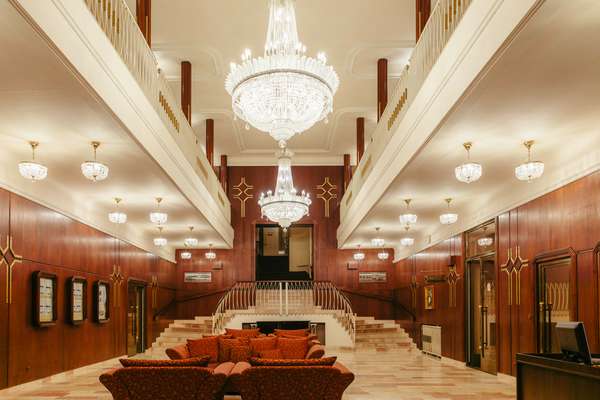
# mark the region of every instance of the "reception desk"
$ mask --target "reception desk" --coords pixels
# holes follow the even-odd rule
[[[571,400],[600,399],[600,368],[564,361],[561,354],[517,354],[517,400]],[[592,357],[599,357],[597,354]]]

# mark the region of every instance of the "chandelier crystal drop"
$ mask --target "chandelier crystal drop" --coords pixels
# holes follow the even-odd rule
[[[493,238],[489,237],[482,237],[477,240],[477,244],[482,247],[487,247],[493,244]]]
[[[111,212],[108,214],[108,218],[111,223],[118,224],[123,224],[127,222],[127,214],[124,213],[119,211],[118,208],[119,205],[122,200],[121,198],[114,198],[115,203],[116,207],[115,211]]]
[[[399,216],[399,220],[402,226],[403,225],[408,226],[416,224],[417,220],[417,215],[410,212],[410,204],[412,200],[410,199],[405,199],[404,201],[406,205],[407,212],[406,213]]]
[[[198,244],[198,239],[194,237],[192,237],[194,227],[192,226],[189,227],[190,233],[190,237],[184,239],[184,245],[187,247],[196,247]]]
[[[278,172],[275,192],[269,191],[265,194],[261,193],[258,203],[261,208],[262,216],[270,220],[279,224],[283,229],[287,229],[290,225],[308,214],[310,206],[312,202],[308,193],[303,191],[299,195],[294,187],[291,166],[291,161],[292,153],[284,147],[278,156]]]
[[[357,248],[357,253],[356,251],[353,255],[353,259],[356,261],[361,261],[365,259],[365,254],[361,251],[360,250],[360,245],[358,245]]]
[[[188,260],[192,258],[192,256],[191,252],[185,251],[180,253],[180,258],[184,260]]]
[[[39,143],[34,141],[29,142],[32,150],[32,161],[23,161],[18,164],[18,168],[19,172],[23,177],[32,181],[39,181],[45,179],[47,176],[48,171],[47,167],[35,161],[35,149],[38,147]]]
[[[515,175],[519,180],[524,181],[530,182],[535,179],[539,178],[543,175],[544,171],[544,163],[540,161],[531,161],[531,148],[535,142],[532,140],[524,142],[524,145],[527,149],[528,153],[528,157],[527,162],[520,165],[515,168]]]
[[[306,48],[299,40],[293,0],[270,0],[269,25],[263,57],[252,58],[251,50],[247,49],[243,52],[241,64],[231,63],[231,70],[226,79],[225,88],[232,98],[232,106],[235,116],[261,131],[268,133],[279,143],[287,142],[293,136],[309,129],[316,123],[327,118],[333,109],[333,98],[339,86],[339,79],[332,67],[327,65],[325,53],[320,53],[314,58],[305,56]]]
[[[162,237],[162,232],[163,228],[164,227],[160,226],[158,228],[160,236],[153,239],[153,242],[155,246],[160,247],[166,246],[168,242],[166,238]]]
[[[480,179],[482,175],[482,168],[481,164],[475,163],[470,161],[470,150],[472,146],[472,142],[467,142],[463,144],[463,146],[467,152],[467,162],[463,164],[456,167],[455,172],[456,179],[461,182],[468,183],[474,182]]]
[[[205,258],[209,260],[213,260],[216,259],[216,254],[212,249],[212,244],[209,244],[209,252],[208,250],[205,254]]]
[[[439,217],[440,223],[444,225],[448,225],[456,223],[458,219],[458,214],[449,212],[451,200],[453,199],[449,198],[445,199],[448,207],[448,212],[440,215]]]
[[[93,148],[94,157],[94,161],[87,161],[81,164],[81,170],[83,175],[88,179],[94,182],[102,181],[107,178],[109,172],[109,168],[104,164],[97,161],[97,150],[100,145],[100,142],[95,141],[91,143]]]
[[[159,197],[157,199],[156,197],[157,206],[157,210],[149,214],[150,221],[155,224],[160,225],[165,225],[168,219],[168,214],[163,212],[160,212],[160,205],[163,199]]]

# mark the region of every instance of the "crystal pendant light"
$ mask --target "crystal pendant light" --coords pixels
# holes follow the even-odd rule
[[[461,182],[468,183],[474,182],[480,179],[482,175],[482,167],[480,164],[476,163],[470,161],[470,150],[472,146],[472,142],[467,142],[462,145],[467,150],[467,162],[455,168],[455,173],[456,179]]]
[[[191,252],[187,251],[184,251],[180,253],[180,258],[184,260],[188,260],[192,258],[192,256]]]
[[[356,251],[353,255],[353,259],[356,261],[361,261],[365,259],[365,254],[360,249],[361,246],[359,244],[357,247],[357,253]]]
[[[196,247],[198,244],[198,239],[192,236],[194,227],[192,226],[189,227],[190,233],[190,237],[184,239],[184,245],[187,247]]]
[[[109,168],[104,164],[97,161],[97,150],[100,145],[100,142],[95,141],[91,143],[93,148],[94,160],[92,161],[87,161],[81,164],[81,170],[83,175],[88,179],[94,182],[102,181],[107,178],[109,172]]]
[[[458,219],[458,214],[450,212],[450,204],[452,200],[451,198],[444,199],[447,204],[448,210],[448,212],[440,215],[439,217],[440,223],[444,225],[448,225],[456,223]]]
[[[209,260],[213,260],[216,259],[216,254],[212,249],[212,244],[209,244],[209,249],[205,254],[205,258]]]
[[[384,239],[379,237],[379,233],[380,229],[379,227],[376,227],[376,232],[378,236],[372,239],[371,241],[371,245],[374,247],[382,247],[385,245],[385,241]]]
[[[493,244],[493,238],[489,237],[482,237],[477,240],[477,244],[482,247],[487,247]]]
[[[158,247],[162,247],[166,245],[167,245],[168,242],[167,239],[162,236],[162,232],[163,228],[162,226],[158,226],[159,234],[160,236],[153,239],[154,245]]]
[[[377,255],[378,259],[383,261],[388,259],[389,257],[389,253],[384,250],[381,250]]]
[[[401,224],[407,226],[411,225],[416,224],[417,220],[417,215],[410,212],[410,204],[412,200],[410,199],[405,199],[404,201],[406,205],[406,209],[407,211],[406,213],[399,216],[399,220]]]
[[[408,247],[414,245],[414,238],[413,238],[409,236],[406,236],[400,239],[400,244],[405,247]],[[408,224],[405,228],[407,235],[410,228],[410,227]]]
[[[531,161],[531,148],[535,142],[532,139],[523,143],[527,149],[528,153],[528,157],[527,162],[520,165],[515,168],[515,176],[520,180],[529,182],[542,176],[544,171],[544,163],[540,161]]]
[[[292,224],[308,214],[310,206],[312,202],[308,193],[304,191],[299,195],[294,187],[291,166],[291,161],[292,153],[284,147],[279,155],[278,162],[278,172],[275,192],[268,191],[266,195],[262,192],[258,202],[263,217],[267,217],[269,220],[277,223],[285,230]]]
[[[161,197],[157,197],[156,199],[157,205],[157,210],[149,214],[150,221],[155,224],[160,225],[164,225],[167,221],[168,217],[168,213],[160,212],[160,205],[163,199]]]
[[[31,147],[32,151],[32,161],[23,161],[18,164],[18,168],[19,172],[23,177],[32,181],[39,181],[45,179],[48,171],[47,167],[35,161],[35,151],[39,144],[38,142],[33,141],[29,142]]]
[[[124,213],[119,211],[118,207],[122,200],[121,198],[114,198],[114,199],[116,206],[115,211],[112,212],[108,214],[108,218],[110,222],[117,224],[122,224],[126,223],[127,219],[127,215]]]
[[[314,58],[305,56],[306,48],[299,40],[293,0],[270,0],[269,23],[264,53],[263,57],[253,58],[250,49],[243,51],[241,64],[231,63],[231,69],[225,83],[225,88],[232,98],[232,106],[235,116],[246,122],[246,130],[251,125],[261,131],[268,133],[280,144],[287,141],[296,134],[304,132],[321,120],[326,120],[328,115],[333,109],[333,98],[339,86],[339,79],[332,67],[327,65],[325,53],[320,53]]]

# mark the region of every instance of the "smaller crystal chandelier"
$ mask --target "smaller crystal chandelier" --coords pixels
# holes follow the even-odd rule
[[[378,237],[371,239],[371,245],[374,247],[383,247],[385,244],[385,240],[382,238]],[[374,229],[376,229],[377,235],[379,235],[380,228],[378,227]]]
[[[389,253],[384,250],[381,250],[377,255],[378,259],[383,261],[388,259],[389,257]]]
[[[535,142],[532,139],[523,143],[527,149],[528,153],[528,157],[527,162],[520,165],[515,168],[515,176],[520,180],[529,182],[542,176],[544,171],[544,163],[540,161],[531,161],[531,148]]]
[[[100,145],[100,142],[94,141],[91,144],[93,148],[94,156],[94,161],[87,161],[81,164],[81,170],[83,175],[88,179],[94,182],[102,181],[107,178],[109,172],[109,168],[104,164],[97,161],[97,150]]]
[[[162,232],[163,228],[162,226],[158,226],[159,234],[160,236],[153,239],[154,245],[158,247],[162,247],[166,245],[167,245],[168,242],[167,239],[162,236]]]
[[[414,245],[415,239],[409,236],[406,236],[400,239],[400,244],[405,247],[408,247]],[[405,230],[407,231],[407,235],[410,228],[410,225],[406,225]]]
[[[493,238],[489,237],[482,237],[477,240],[477,244],[482,247],[487,247],[493,244]]]
[[[456,223],[458,219],[458,214],[450,212],[450,204],[452,200],[451,198],[444,199],[447,204],[448,210],[448,212],[440,215],[439,217],[440,223],[444,225],[448,225]]]
[[[192,256],[191,252],[187,251],[185,251],[180,253],[180,258],[184,260],[188,260],[192,258]]]
[[[399,220],[401,224],[402,225],[409,226],[417,223],[417,215],[410,212],[410,204],[412,200],[413,199],[405,199],[404,201],[406,205],[406,209],[407,211],[406,213],[399,216]]]
[[[190,237],[184,239],[184,245],[187,247],[196,247],[198,244],[198,239],[194,237],[192,237],[194,227],[192,226],[189,227],[190,233]]]
[[[310,206],[312,202],[308,193],[304,191],[299,195],[294,187],[291,166],[291,161],[292,153],[284,147],[279,155],[278,162],[278,171],[275,192],[269,190],[266,195],[262,192],[258,202],[263,217],[266,216],[269,220],[277,223],[285,230],[292,224],[308,214]]]
[[[357,253],[356,251],[353,255],[353,259],[356,261],[361,261],[365,259],[365,255],[364,252],[360,251],[360,245],[358,245],[357,248]]]
[[[472,146],[472,142],[467,142],[462,145],[467,150],[467,162],[455,168],[455,173],[456,179],[461,182],[468,183],[474,182],[480,179],[482,175],[482,168],[481,164],[475,163],[470,161],[470,150]]]
[[[150,221],[155,224],[160,225],[164,225],[167,221],[168,217],[168,213],[160,212],[160,205],[163,199],[161,197],[157,197],[156,199],[157,205],[157,210],[149,214]]]
[[[212,249],[212,244],[209,244],[209,252],[208,250],[205,254],[205,258],[209,260],[213,260],[216,259],[216,254]]]
[[[45,179],[48,171],[47,167],[35,161],[35,149],[38,147],[39,143],[34,141],[29,142],[32,150],[32,161],[23,161],[18,164],[18,168],[19,172],[23,177],[32,181],[37,181]]]
[[[127,214],[124,213],[119,211],[118,207],[122,200],[121,198],[114,198],[114,199],[116,206],[115,211],[109,213],[108,216],[109,221],[116,224],[122,224],[126,223],[127,219]]]

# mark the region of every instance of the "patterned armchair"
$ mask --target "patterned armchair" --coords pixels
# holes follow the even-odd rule
[[[223,389],[230,371],[233,367],[233,363],[224,363],[213,370],[208,368],[200,367],[135,367],[119,368],[108,371],[100,376],[100,382],[112,393],[114,400],[165,400],[169,399],[188,400],[214,400],[223,399]]]

